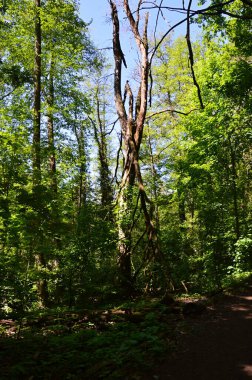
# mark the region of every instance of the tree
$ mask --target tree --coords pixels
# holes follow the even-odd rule
[[[64,121],[67,107],[76,97],[75,93],[81,94],[80,84],[84,79],[84,74],[90,64],[99,65],[98,56],[88,36],[86,24],[78,18],[76,2],[62,0],[56,3],[49,1],[43,3],[28,0],[21,3],[9,2],[3,20],[2,37],[8,29],[8,35],[1,39],[2,60],[1,69],[4,75],[1,84],[1,128],[4,144],[19,132],[20,136],[15,145],[20,147],[14,151],[12,163],[10,159],[13,142],[6,152],[1,152],[1,158],[7,155],[10,165],[2,167],[5,173],[4,182],[8,183],[8,193],[11,198],[3,218],[10,220],[7,224],[1,244],[3,244],[7,261],[11,251],[21,252],[20,265],[15,268],[29,268],[29,279],[37,284],[39,301],[43,306],[47,305],[47,284],[50,294],[55,287],[56,278],[60,265],[61,248],[68,239],[66,226],[72,223],[76,209],[72,208],[72,214],[64,217],[65,200],[71,197],[72,188],[65,194],[64,180],[67,175],[67,156],[61,158],[61,147],[70,140],[68,130],[73,127]],[[74,121],[76,125],[86,112],[90,112],[89,100],[83,95],[79,95],[80,103]],[[15,277],[20,278],[24,275],[19,272]],[[65,159],[66,166],[61,167]],[[5,191],[4,199],[8,196]],[[74,172],[76,167],[71,166]],[[9,240],[8,235],[13,237]]]
[[[109,123],[109,118],[111,115],[110,104],[111,100],[108,95],[112,84],[110,78],[106,73],[109,68],[107,64],[98,70],[95,78],[93,79],[94,83],[91,83],[91,89],[90,94],[92,98],[93,108],[93,115],[88,116],[93,129],[95,143],[96,143],[98,151],[99,182],[101,197],[101,205],[103,210],[102,212],[105,219],[113,221],[114,220],[113,213],[113,196],[114,190],[112,184],[112,178],[110,166],[111,156],[111,149],[109,148],[109,144],[112,140],[110,136],[114,130],[116,122]]]
[[[34,104],[33,111],[34,115],[33,126],[33,157],[32,161],[33,167],[33,192],[35,200],[37,204],[37,214],[38,216],[34,222],[37,230],[37,236],[38,241],[35,245],[35,259],[37,267],[43,271],[46,266],[46,261],[44,253],[41,247],[41,243],[43,238],[41,235],[41,220],[40,215],[42,211],[40,209],[41,185],[41,108],[41,91],[42,69],[42,62],[41,58],[42,50],[42,41],[41,18],[41,4],[40,0],[34,0],[35,12],[35,48],[34,61],[35,59],[34,68]],[[38,291],[38,296],[42,306],[44,307],[48,306],[48,295],[47,282],[43,275],[43,278],[39,278],[37,285]]]
[[[119,265],[123,287],[130,293],[133,283],[131,263],[132,249],[132,226],[134,226],[133,192],[135,181],[137,179],[138,188],[137,204],[140,199],[146,227],[144,234],[147,233],[148,245],[145,261],[150,260],[153,256],[157,257],[159,254],[159,248],[157,242],[157,234],[152,217],[152,203],[149,199],[145,190],[139,163],[139,155],[142,139],[147,107],[148,83],[149,70],[148,47],[148,38],[147,34],[148,26],[148,14],[145,15],[143,30],[142,35],[139,28],[141,0],[134,16],[130,8],[128,1],[124,0],[124,9],[141,58],[140,69],[140,84],[135,103],[134,102],[133,93],[129,82],[127,80],[124,90],[124,95],[122,95],[121,81],[122,63],[126,66],[126,62],[120,44],[120,37],[119,22],[117,10],[115,3],[110,0],[111,11],[113,26],[113,49],[115,65],[114,76],[114,92],[116,108],[120,123],[123,142],[123,155],[124,159],[122,176],[119,188],[118,201],[118,230]],[[126,98],[128,101],[128,110],[126,110]]]
[[[155,125],[163,129],[163,136],[158,142],[162,152],[162,138],[166,137],[166,159],[165,166],[169,177],[164,186],[169,186],[174,192],[170,202],[170,210],[166,210],[166,221],[176,206],[176,212],[177,227],[169,223],[162,234],[163,247],[169,255],[174,278],[189,281],[190,272],[200,284],[200,280],[192,268],[197,267],[200,274],[204,269],[209,276],[209,287],[211,282],[210,273],[217,284],[226,272],[228,266],[232,267],[236,242],[248,232],[247,219],[249,211],[241,204],[249,204],[245,189],[250,181],[244,170],[246,166],[244,159],[249,153],[248,123],[251,106],[249,101],[251,86],[245,78],[250,77],[250,69],[246,62],[247,58],[240,56],[240,49],[235,46],[232,40],[227,41],[225,36],[225,44],[222,38],[211,42],[207,48],[197,43],[193,43],[195,71],[205,106],[204,110],[198,110],[197,90],[193,87],[193,78],[186,64],[187,49],[184,41],[178,40],[159,51],[160,64],[153,68],[156,89],[155,96],[157,111],[151,115]],[[177,235],[177,240],[174,248],[174,239]],[[160,215],[165,212],[163,207]],[[180,270],[184,267],[184,273]]]

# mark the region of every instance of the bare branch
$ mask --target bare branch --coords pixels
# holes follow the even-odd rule
[[[137,9],[136,13],[137,15],[136,22],[136,26],[138,30],[139,21],[140,17],[140,8],[142,4],[142,0],[139,0]]]
[[[150,68],[149,77],[150,75],[149,103],[151,107],[152,100],[152,96],[153,80],[151,68],[153,59],[157,51],[167,36],[175,29],[179,26],[186,22],[188,23],[190,19],[198,15],[203,15],[207,16],[223,14],[227,14],[227,11],[223,10],[223,6],[224,7],[231,4],[236,0],[229,0],[221,3],[215,4],[199,10],[191,10],[189,6],[186,11],[183,5],[183,8],[165,7],[163,6],[159,8],[170,10],[176,11],[180,11],[183,13],[187,12],[187,17],[182,19],[171,27],[167,31],[161,38],[154,48],[152,52],[151,57],[149,62]],[[250,19],[250,16],[242,16],[229,13],[229,17],[235,17],[241,19]],[[195,83],[197,88],[198,94],[202,108],[203,103],[201,97],[199,89]],[[155,3],[149,2],[153,5],[147,9],[153,9],[158,7]],[[252,2],[249,0],[241,0],[248,5],[252,5]],[[218,11],[215,13],[210,11],[216,10]]]
[[[112,19],[113,25],[113,48],[115,65],[114,74],[114,93],[117,112],[121,123],[123,132],[125,133],[125,128],[126,128],[125,124],[127,119],[127,114],[123,102],[121,91],[121,78],[122,62],[124,58],[120,45],[119,24],[118,14],[116,6],[114,2],[110,0],[111,12]]]
[[[223,14],[230,16],[230,17],[239,19],[244,20],[252,20],[252,14],[251,16],[247,15],[240,15],[236,14],[226,11],[222,11],[222,15]]]
[[[132,219],[132,224],[130,230],[132,232],[136,223],[136,222],[139,218],[140,214],[137,218],[135,218],[138,207],[140,197],[140,193],[138,193],[138,194],[135,207],[133,212]]]
[[[182,115],[186,116],[195,111],[199,110],[200,109],[197,108],[193,109],[188,112],[183,112],[178,110],[170,109],[166,109],[159,111],[153,113],[147,116],[146,115],[146,120],[148,120],[152,118],[157,115],[168,112],[181,114]]]
[[[197,89],[198,97],[200,104],[202,109],[204,109],[204,106],[201,94],[200,86],[199,85],[196,78],[194,68],[193,69],[194,64],[194,60],[193,51],[190,38],[190,10],[192,2],[192,0],[189,0],[189,2],[187,12],[187,29],[186,38],[188,49],[189,55],[189,59],[191,71],[193,79],[193,82]]]
[[[139,244],[140,244],[141,241],[147,232],[147,230],[146,228],[135,244],[132,249],[132,253],[134,253],[134,252]],[[137,273],[138,275],[139,271],[135,271],[135,274]],[[136,278],[136,277],[134,274],[134,278]]]
[[[179,9],[184,11],[183,13],[187,13],[187,17],[181,20],[175,24],[170,28],[167,31],[162,37],[154,48],[152,52],[152,57],[151,55],[150,63],[151,63],[155,54],[166,37],[176,28],[188,20],[188,10],[185,12],[185,9],[181,8],[161,7],[162,9],[166,9],[170,10],[172,9],[177,11]],[[216,9],[221,8],[234,2],[236,0],[230,0],[225,2],[216,4],[199,10],[193,10],[189,9],[189,17],[190,19],[196,15],[203,14],[205,14],[207,11]],[[150,8],[157,8],[157,4]],[[246,1],[250,1],[248,0],[243,0]]]
[[[163,1],[164,0],[161,0],[160,3],[159,8],[158,6],[158,11],[155,24],[154,36],[155,44],[156,46],[156,33],[158,24],[159,16],[162,11],[161,12],[161,8]]]
[[[137,43],[140,49],[141,39],[141,37],[138,29],[139,15],[139,11],[137,14],[137,22],[134,18],[129,6],[128,1],[129,0],[124,0],[124,6],[125,12],[130,23],[131,28]]]
[[[108,132],[104,133],[104,136],[110,135],[113,131],[117,122],[118,122],[119,118],[118,118],[113,122],[108,125],[108,126],[112,125],[112,127]]]
[[[148,20],[148,14],[146,14],[142,40],[140,45],[141,57],[141,80],[139,101],[139,106],[138,111],[136,117],[136,130],[134,138],[137,145],[137,149],[139,149],[142,140],[143,128],[145,120],[147,109],[148,84],[149,69],[148,52],[148,40],[147,36]]]

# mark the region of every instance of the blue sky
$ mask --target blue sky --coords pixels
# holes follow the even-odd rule
[[[107,0],[80,0],[80,7],[81,17],[86,23],[92,19],[92,23],[89,28],[92,38],[98,48],[102,48],[107,46],[111,46],[111,38],[112,28],[111,24],[107,21],[110,16],[110,10],[109,5]]]
[[[86,22],[93,20],[89,28],[92,39],[96,46],[101,49],[103,48],[112,47],[112,25],[110,21],[110,8],[108,0],[80,0],[80,10],[81,18]],[[135,43],[129,30],[127,23],[123,19],[124,14],[121,10],[119,14],[121,25],[121,44],[129,69],[123,74],[124,80],[132,78],[133,72],[136,65],[137,58],[135,50]],[[159,23],[159,32],[161,36],[169,27],[185,16],[183,15],[179,15],[174,12],[168,12],[164,21],[161,17]],[[151,11],[149,25],[149,35],[154,32],[155,18],[156,16]],[[175,36],[181,35],[185,36],[186,32],[186,25],[184,24],[175,30]],[[168,0],[165,2],[171,6],[180,6],[182,2],[181,0]],[[193,27],[192,30],[192,34],[196,35],[198,30]],[[112,51],[107,51],[112,63]],[[139,2],[135,0],[131,0],[130,5]],[[121,5],[118,10],[123,9]],[[196,5],[196,0],[193,1]]]
[[[109,21],[110,15],[110,8],[107,0],[80,0],[80,6],[81,16],[83,20],[87,22],[93,19],[90,29],[91,35],[93,39],[100,48],[105,47],[107,45],[111,45],[111,40],[112,26]],[[179,16],[174,12],[170,12],[166,14],[166,19],[165,21],[160,18],[160,30],[167,31],[168,25],[172,25],[179,19],[184,18],[184,16]],[[178,0],[170,0],[165,3],[171,6],[180,6],[182,1]],[[185,35],[185,25],[184,25],[176,29],[176,35],[180,34]],[[150,20],[151,18],[152,30],[154,27],[155,16],[151,15]],[[134,0],[129,2],[134,5]],[[129,34],[124,31],[124,34]],[[196,1],[192,2],[196,4]],[[123,26],[122,29],[123,32]]]

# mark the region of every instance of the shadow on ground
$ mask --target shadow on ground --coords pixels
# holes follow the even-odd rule
[[[184,339],[183,344],[183,349],[177,354],[173,358],[169,357],[155,372],[152,376],[153,379],[166,380],[227,380],[252,379],[252,285],[242,293],[233,295],[224,295],[213,304],[205,315],[195,318],[190,318],[189,323],[192,327],[192,334],[187,335]]]

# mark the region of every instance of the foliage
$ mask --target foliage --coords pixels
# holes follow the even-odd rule
[[[155,69],[155,78],[157,90],[155,97],[157,109],[169,108],[169,115],[162,113],[156,115],[153,125],[159,135],[158,141],[153,133],[154,159],[164,157],[162,166],[156,166],[161,185],[159,185],[157,202],[159,206],[162,245],[166,256],[165,262],[175,287],[183,288],[186,283],[191,290],[207,291],[213,287],[219,287],[233,265],[234,251],[238,260],[244,261],[241,271],[250,270],[249,263],[246,259],[246,248],[242,251],[243,237],[246,242],[250,228],[247,222],[251,217],[251,203],[249,183],[249,165],[247,159],[251,153],[250,125],[251,121],[251,66],[246,55],[241,56],[239,48],[233,43],[235,34],[232,28],[232,37],[229,42],[221,37],[210,42],[207,48],[198,42],[194,42],[194,56],[195,70],[205,106],[203,110],[199,110],[197,92],[193,85],[190,70],[187,65],[187,51],[185,43],[180,39],[161,48]],[[231,34],[231,27],[227,32]]]
[[[241,238],[236,242],[235,247],[235,255],[234,259],[235,271],[241,273],[244,271],[251,271],[252,267],[252,240],[249,236],[245,238]]]
[[[27,320],[22,322],[24,326],[21,331],[22,339],[17,341],[12,338],[2,338],[3,349],[1,353],[1,360],[4,364],[1,374],[2,378],[16,377],[25,378],[29,376],[35,376],[39,379],[54,379],[58,378],[65,379],[91,378],[100,379],[108,376],[112,379],[129,376],[137,376],[139,368],[144,366],[146,371],[150,369],[154,360],[164,354],[167,349],[164,343],[169,333],[169,339],[174,339],[168,319],[161,322],[161,316],[165,317],[165,307],[157,303],[154,307],[142,302],[139,312],[148,306],[148,311],[141,315],[141,322],[133,322],[127,321],[127,314],[123,313],[121,309],[116,309],[100,314],[96,310],[67,312],[60,309],[56,312],[30,315]],[[111,319],[101,319],[109,316],[108,312],[115,312],[115,315],[111,314]],[[174,343],[170,342],[170,349],[172,349]],[[11,332],[9,327],[5,333]]]
[[[127,269],[129,276],[124,283],[132,296],[202,293],[211,293],[250,278],[252,269],[251,122],[252,45],[250,16],[251,7],[242,2],[227,2],[224,9],[235,17],[217,12],[200,15],[196,21],[204,27],[201,39],[192,42],[194,76],[189,63],[188,46],[184,38],[170,39],[160,45],[152,62],[152,105],[141,119],[141,130],[136,148],[135,121],[124,120],[129,130],[122,140],[112,99],[113,87],[110,74],[110,62],[95,47],[89,36],[88,24],[80,19],[77,0],[42,1],[39,13],[42,31],[41,78],[41,127],[39,139],[39,153],[41,181],[34,181],[34,29],[35,9],[33,0],[9,1],[2,5],[0,18],[0,314],[3,318],[0,333],[4,348],[1,352],[4,366],[1,376],[8,378],[78,378],[84,374],[88,378],[127,378],[128,372],[137,377],[139,368],[149,364],[166,350],[166,333],[171,327],[166,308],[160,304],[150,306],[146,300],[139,303],[132,299],[122,305],[125,294],[118,285]],[[133,116],[137,115],[138,103],[135,111],[131,109],[131,89],[127,83],[126,99],[120,99]],[[203,107],[199,99],[195,78],[200,89]],[[122,263],[118,247],[126,253]],[[98,307],[107,306],[106,312],[94,308],[94,303]],[[92,302],[92,308],[81,312],[77,308],[89,307]],[[133,151],[131,164],[126,160]]]

